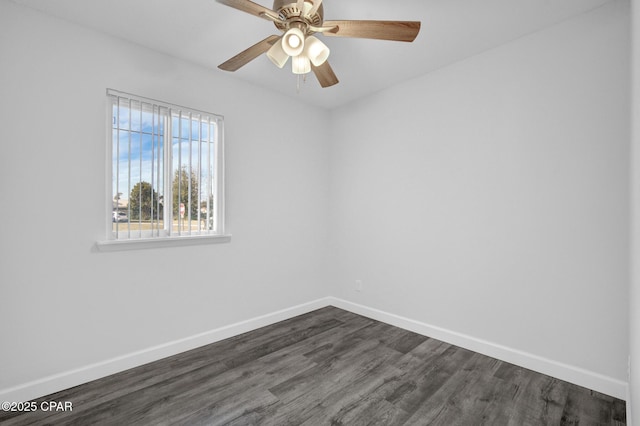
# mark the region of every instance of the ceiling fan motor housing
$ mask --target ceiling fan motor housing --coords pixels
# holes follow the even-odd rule
[[[277,12],[282,20],[287,23],[274,22],[275,26],[282,31],[286,31],[290,28],[292,23],[298,23],[297,28],[305,27],[307,34],[313,33],[306,28],[310,25],[313,26],[318,27],[322,26],[323,20],[323,6],[321,3],[314,13],[309,13],[312,9],[315,2],[320,0],[305,0],[302,12],[297,8],[297,2],[290,0],[274,0],[273,10]]]

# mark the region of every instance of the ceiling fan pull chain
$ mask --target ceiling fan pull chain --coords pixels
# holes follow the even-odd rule
[[[309,74],[298,74],[297,77],[297,84],[296,93],[300,95],[301,85],[300,83],[302,78],[302,84],[306,84],[307,76]]]

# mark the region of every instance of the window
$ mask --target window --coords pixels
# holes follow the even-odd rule
[[[110,163],[107,168],[108,208],[107,242],[100,242],[100,246],[117,245],[121,243],[154,243],[158,241],[210,241],[222,238],[228,240],[224,233],[224,173],[223,118],[218,115],[140,97],[108,89],[107,94],[108,100],[109,134],[107,140],[107,150]]]

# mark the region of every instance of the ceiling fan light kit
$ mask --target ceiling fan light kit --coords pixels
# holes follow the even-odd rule
[[[288,55],[293,57],[301,54],[304,48],[304,34],[300,29],[296,28],[290,28],[285,34],[282,39],[282,45],[283,49]]]
[[[305,74],[311,72],[311,64],[309,58],[303,55],[299,55],[292,58],[292,72],[295,74]]]
[[[289,58],[289,56],[284,50],[282,46],[281,40],[277,40],[273,45],[267,52],[267,56],[271,61],[273,63],[279,68],[283,68],[285,64]]]
[[[284,34],[280,36],[271,35],[218,66],[222,70],[235,71],[265,52],[268,58],[279,68],[283,68],[289,57],[292,57],[292,73],[300,75],[313,71],[320,84],[324,88],[332,86],[339,82],[327,60],[330,53],[329,48],[313,34],[323,34],[327,36],[350,37],[412,42],[419,33],[421,23],[417,21],[361,21],[355,20],[325,21],[322,0],[274,0],[273,9],[269,9],[249,0],[215,0],[218,2],[272,22]]]
[[[320,66],[328,59],[330,52],[329,48],[317,38],[313,36],[308,36],[305,42],[305,48],[304,53],[315,66]]]

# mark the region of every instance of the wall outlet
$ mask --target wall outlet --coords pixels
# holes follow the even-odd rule
[[[357,292],[361,292],[363,288],[363,285],[362,280],[355,280],[355,289]]]

